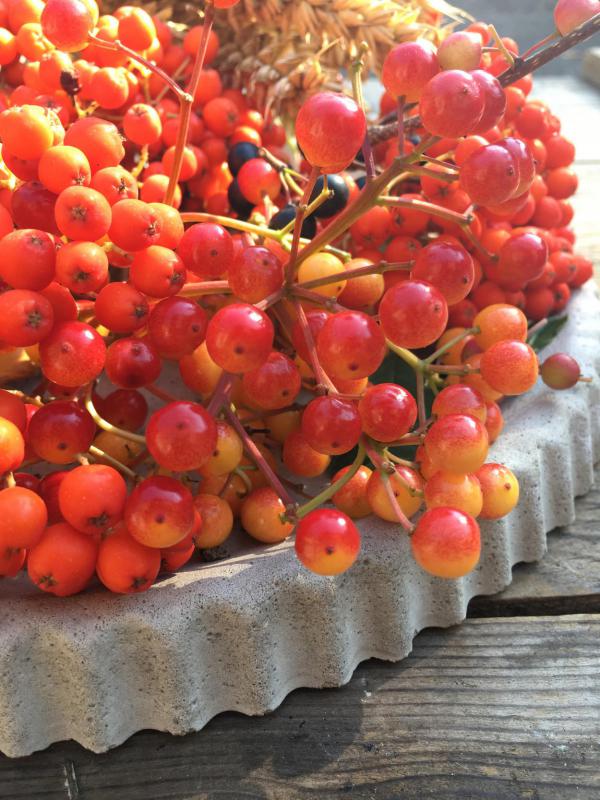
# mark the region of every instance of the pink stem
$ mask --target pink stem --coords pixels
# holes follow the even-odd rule
[[[191,77],[185,93],[180,94],[180,111],[178,132],[175,147],[173,165],[169,178],[169,182],[164,202],[168,205],[172,205],[182,166],[184,151],[188,135],[191,116],[192,106],[197,90],[206,55],[209,38],[212,28],[214,17],[214,7],[210,1],[206,6],[202,34]]]
[[[291,285],[293,281],[295,273],[296,261],[298,256],[301,234],[301,230],[304,219],[307,206],[320,173],[320,167],[313,166],[308,180],[304,188],[304,192],[299,205],[296,215],[293,233],[292,242],[288,263],[286,269],[286,285]]]
[[[319,361],[313,336],[304,310],[300,302],[296,299],[294,303],[298,316],[298,321],[301,327],[302,332],[309,354],[311,367],[314,373],[317,384],[317,388],[321,386],[332,393],[337,393],[335,386],[329,378]]]
[[[402,96],[398,97],[397,104],[398,130],[398,152],[401,157],[404,157],[405,146],[404,119],[406,98],[403,94]]]
[[[368,455],[372,462],[380,472],[385,489],[387,495],[394,512],[397,517],[398,521],[409,534],[414,530],[414,526],[406,516],[400,507],[391,484],[389,474],[384,467],[383,458],[371,446],[367,444],[366,449]]]
[[[287,506],[295,506],[295,503],[256,445],[248,434],[234,411],[227,407],[226,415],[240,437],[248,453],[258,467],[263,473],[268,482],[284,503]]]
[[[234,377],[231,373],[223,372],[220,377],[211,399],[207,407],[207,410],[211,415],[216,416],[227,401],[230,392],[232,387]]]

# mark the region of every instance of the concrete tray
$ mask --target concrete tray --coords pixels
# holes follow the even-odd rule
[[[276,708],[293,688],[336,686],[348,681],[359,662],[372,657],[396,661],[409,654],[415,633],[428,626],[451,626],[463,620],[471,597],[498,592],[510,582],[513,564],[541,559],[546,549],[546,532],[574,519],[574,498],[592,488],[594,462],[600,458],[600,298],[592,282],[575,295],[569,307],[569,322],[547,350],[571,352],[595,381],[558,394],[540,384],[528,395],[505,404],[506,430],[493,448],[490,459],[507,463],[518,475],[522,491],[519,506],[507,519],[482,525],[484,545],[480,565],[470,576],[454,582],[429,577],[413,562],[407,538],[396,527],[370,518],[362,523],[363,551],[355,567],[335,580],[312,575],[298,565],[290,542],[256,550],[241,538],[232,544],[233,554],[225,561],[199,564],[160,582],[144,595],[120,597],[97,588],[65,600],[48,597],[21,579],[0,581],[0,750],[11,757],[23,756],[59,740],[73,739],[97,753],[114,747],[142,728],[181,734],[202,728],[214,715],[229,709],[256,716]]]

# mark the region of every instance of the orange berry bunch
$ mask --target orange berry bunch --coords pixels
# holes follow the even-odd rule
[[[410,533],[415,560],[435,576],[455,579],[476,566],[481,548],[477,518],[494,519],[509,513],[518,500],[518,480],[506,466],[486,462],[489,445],[502,431],[501,397],[528,392],[539,376],[528,324],[564,307],[571,291],[591,276],[590,263],[572,252],[573,150],[547,106],[527,100],[528,78],[504,90],[497,78],[517,46],[510,39],[488,46],[488,27],[478,23],[450,36],[438,51],[422,41],[393,48],[381,76],[399,111],[400,137],[372,149],[361,99],[323,91],[307,99],[294,127],[299,153],[286,143],[285,129],[251,92],[228,86],[229,76],[210,67],[220,46],[211,21],[231,0],[206,5],[204,21],[181,34],[139,7],[125,6],[102,16],[93,0],[9,0],[0,6],[2,184],[0,191],[0,361],[27,358],[39,369],[38,385],[0,389],[0,575],[15,576],[23,567],[39,589],[63,596],[82,591],[95,576],[111,591],[126,593],[148,590],[161,570],[177,571],[195,555],[225,543],[237,520],[257,542],[277,544],[294,534],[299,562],[323,576],[345,572],[359,555],[360,535],[354,520],[373,513]],[[564,353],[542,366],[547,385],[564,390],[581,379],[577,363]],[[327,474],[334,457],[356,454],[318,494],[304,498],[307,480]],[[415,386],[379,378],[391,359],[401,359],[414,371]],[[427,391],[435,398],[428,416]]]

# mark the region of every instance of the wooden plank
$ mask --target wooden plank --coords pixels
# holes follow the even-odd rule
[[[517,565],[513,570],[513,581],[507,589],[497,595],[473,598],[469,607],[469,616],[500,616],[545,614],[600,613],[600,465],[596,470],[595,488],[587,495],[576,500],[576,519],[572,524],[555,530],[548,535],[548,552],[539,563]]]
[[[145,731],[109,754],[94,755],[71,743],[51,747],[48,751],[25,759],[0,761],[0,798],[50,800],[105,800],[113,796],[121,800],[250,800],[326,800],[330,798],[420,800],[428,797],[509,800],[591,800],[600,797],[600,617],[594,616],[475,620],[447,631],[428,630],[417,637],[413,654],[398,664],[370,661],[361,666],[347,687],[337,690],[298,690],[274,713],[261,719],[229,713],[217,717],[201,732],[181,738]]]

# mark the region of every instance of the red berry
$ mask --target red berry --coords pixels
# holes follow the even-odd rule
[[[58,494],[59,506],[64,519],[76,529],[91,535],[102,534],[114,526],[121,519],[127,493],[127,488],[124,480],[114,468],[100,464],[94,464],[78,467],[68,473],[60,484]]]
[[[296,137],[300,148],[311,165],[320,167],[323,172],[338,172],[346,168],[353,160],[363,143],[366,132],[366,121],[364,113],[354,100],[344,95],[330,92],[320,92],[313,95],[302,104],[296,119]]]
[[[197,469],[203,466],[211,457],[217,444],[217,429],[214,419],[200,404],[187,401],[175,401],[164,406],[150,417],[146,431],[147,448],[160,466],[176,472]]]
[[[357,444],[362,431],[362,425],[358,410],[353,403],[331,396],[325,396],[314,399],[306,406],[302,418],[302,432],[310,446],[316,451],[331,455],[336,455],[347,452]]]
[[[540,370],[540,374],[544,383],[554,390],[563,390],[571,388],[578,382],[581,375],[580,367],[577,361],[567,354],[561,353],[550,355],[543,363]]]
[[[381,364],[386,353],[385,337],[376,322],[369,316],[359,311],[344,311],[329,317],[319,332],[317,340],[317,352],[320,362],[327,373],[332,379],[355,380],[367,377],[377,370]]]
[[[137,542],[152,548],[165,548],[175,545],[191,533],[195,522],[193,498],[188,489],[178,480],[165,476],[153,476],[142,481],[130,494],[125,505],[124,520],[128,532]]]
[[[207,349],[212,359],[225,370],[236,373],[243,373],[259,367],[268,357],[273,345],[274,331],[273,324],[267,315],[255,307],[247,304],[238,303],[221,308],[209,322],[206,335]]]
[[[511,236],[502,246],[499,254],[498,271],[495,278],[501,287],[512,290],[520,289],[527,283],[540,276],[548,257],[548,250],[545,240],[533,233],[522,233]]]
[[[53,238],[46,231],[31,229],[20,229],[9,233],[0,240],[0,277],[7,283],[15,289],[25,289],[35,291],[39,291],[47,287],[54,277],[56,256],[56,249]]]
[[[475,276],[473,259],[461,245],[442,241],[434,241],[418,252],[410,277],[432,284],[445,298],[448,305],[453,305],[466,298],[472,288]]]
[[[437,507],[426,511],[419,520],[410,541],[414,558],[423,569],[436,577],[452,579],[467,575],[477,564],[480,557],[481,543],[479,526],[474,518],[454,508]]]
[[[565,36],[573,30],[600,12],[600,0],[558,0],[554,10],[554,18],[556,27],[562,36]]]
[[[413,103],[418,101],[424,86],[440,71],[440,64],[433,44],[425,40],[420,40],[413,42],[405,42],[395,46],[387,53],[382,67],[381,80],[387,91],[394,97],[404,96],[406,103]]]
[[[123,594],[138,593],[149,589],[158,575],[161,562],[161,550],[148,547],[137,541],[124,529],[120,529],[117,533],[112,534],[101,542],[98,552],[96,570],[99,579],[110,591]]]
[[[282,353],[273,351],[265,362],[256,369],[243,374],[243,385],[244,391],[250,401],[260,408],[271,410],[280,409],[292,404],[301,390],[301,377],[298,369],[292,360]]]
[[[21,290],[17,289],[0,293],[0,339],[3,343],[17,347],[26,347],[39,342],[51,332],[54,320],[54,314],[52,305],[43,295],[29,290]]]
[[[459,70],[447,70],[438,74],[430,80],[423,90],[420,101],[420,113],[424,126],[429,133],[437,136],[455,138],[475,133],[485,107],[485,94],[476,80],[470,73]]]
[[[113,342],[107,350],[105,368],[107,377],[117,386],[126,389],[133,389],[140,388],[156,381],[161,371],[161,361],[158,353],[152,344],[145,339],[131,338],[125,338]]]
[[[42,590],[60,597],[68,596],[82,591],[90,581],[94,573],[99,545],[93,538],[75,529],[66,523],[57,523],[47,528],[41,538],[28,555],[27,567],[30,580]]]
[[[411,429],[417,420],[417,405],[412,395],[401,386],[391,383],[382,383],[368,388],[358,405],[363,429],[367,435],[380,442],[391,442],[399,439]]]
[[[77,52],[84,49],[88,42],[88,35],[91,31],[95,21],[92,16],[89,6],[80,0],[48,0],[43,9],[41,20],[42,31],[44,35],[55,47],[64,52]]]
[[[234,255],[233,241],[229,233],[220,225],[209,223],[199,223],[192,226],[186,230],[177,248],[177,252],[187,269],[204,279],[215,279],[224,275],[233,261]]]
[[[204,340],[207,328],[207,317],[205,312],[197,303],[190,299],[182,297],[169,297],[159,302],[153,309],[148,320],[148,331],[149,339],[156,348],[162,358],[166,358],[178,360],[184,356],[192,353]]]
[[[104,366],[106,357],[106,346],[102,337],[88,324],[77,322],[66,322],[57,324],[40,345],[41,368],[45,376],[50,380],[63,386],[74,387],[82,386],[96,378],[101,372]]]
[[[397,346],[412,349],[425,347],[437,340],[445,330],[448,319],[448,306],[444,297],[438,289],[426,282],[417,280],[412,280],[394,285],[383,297],[379,308],[381,324],[385,335]]]
[[[305,567],[320,575],[337,575],[349,569],[355,561],[360,550],[360,535],[356,526],[347,515],[336,509],[317,509],[306,515],[296,526],[295,549],[297,557]]]

